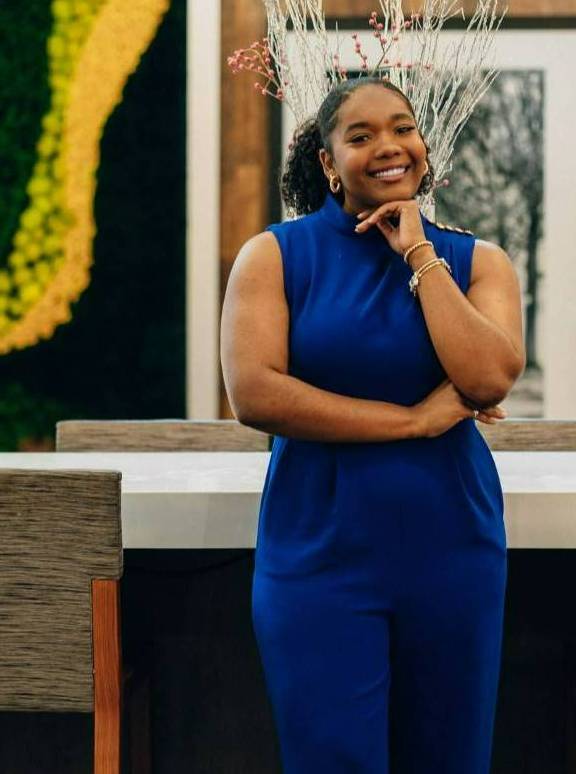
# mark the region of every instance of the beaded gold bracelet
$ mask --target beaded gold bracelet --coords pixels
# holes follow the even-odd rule
[[[427,262],[416,271],[415,270],[409,282],[409,289],[416,298],[418,285],[421,277],[425,272],[437,265],[442,265],[448,270],[451,275],[452,272],[451,265],[442,257],[436,257]]]
[[[423,240],[418,242],[411,246],[405,251],[403,256],[405,263],[409,265],[408,260],[407,261],[409,255],[420,246],[427,245],[434,247],[433,242],[429,240]]]

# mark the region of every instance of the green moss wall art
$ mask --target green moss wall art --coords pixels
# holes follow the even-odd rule
[[[5,222],[0,224],[0,354],[31,347],[43,339],[50,339],[58,326],[70,321],[72,305],[89,285],[96,229],[94,206],[102,134],[109,116],[122,99],[124,86],[150,44],[170,4],[169,0],[54,0],[48,5],[51,13],[48,38],[43,40],[47,51],[47,81],[44,112],[40,117],[33,161],[26,180],[19,180],[11,194]],[[7,131],[18,115],[0,106]],[[4,61],[4,78],[10,63]]]

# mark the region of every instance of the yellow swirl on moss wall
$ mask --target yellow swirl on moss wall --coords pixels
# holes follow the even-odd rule
[[[42,121],[42,135],[37,145],[38,158],[27,191],[31,201],[21,217],[8,260],[8,270],[0,271],[0,354],[34,345],[41,339],[50,338],[57,326],[71,320],[70,304],[77,300],[90,281],[90,267],[93,261],[92,243],[96,230],[93,213],[97,171],[100,159],[100,141],[106,121],[122,97],[123,88],[153,39],[171,0],[53,0],[54,30],[48,42],[51,106]]]

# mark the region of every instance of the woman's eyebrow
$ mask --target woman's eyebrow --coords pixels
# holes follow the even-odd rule
[[[371,123],[367,121],[359,121],[351,124],[345,129],[345,134],[355,128],[367,127],[371,127]],[[389,118],[390,121],[394,121],[403,119],[414,120],[409,113],[398,113],[392,114]]]

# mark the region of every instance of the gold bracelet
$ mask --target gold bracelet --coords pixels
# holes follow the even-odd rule
[[[452,271],[451,266],[443,257],[439,257],[430,260],[416,271],[413,274],[409,282],[409,289],[416,298],[418,285],[421,277],[425,272],[437,265],[442,265],[448,270],[451,275]]]
[[[426,268],[432,265],[439,260],[440,260],[438,256],[433,256],[435,257],[430,259],[417,269],[414,270],[414,274],[415,272],[418,276],[422,276],[421,275]]]
[[[429,240],[424,240],[418,242],[407,249],[404,253],[404,259],[405,263],[409,265],[407,260],[409,255],[420,246],[427,245],[434,247],[433,243]]]

